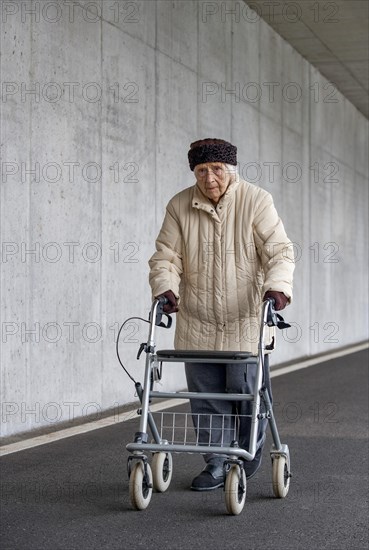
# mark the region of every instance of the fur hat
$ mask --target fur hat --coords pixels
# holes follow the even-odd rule
[[[232,165],[237,165],[237,147],[226,141],[221,139],[211,138],[207,138],[191,143],[189,152],[188,153],[188,157],[190,168],[193,171],[197,164],[212,162],[220,162]]]

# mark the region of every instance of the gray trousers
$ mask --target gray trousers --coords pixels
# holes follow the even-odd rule
[[[199,444],[204,445],[216,445],[229,446],[233,439],[237,439],[240,447],[246,450],[249,449],[251,426],[252,401],[228,401],[203,399],[191,399],[191,406],[192,417]],[[199,364],[185,363],[185,368],[188,390],[192,392],[223,393],[253,393],[256,373],[256,365],[207,363]],[[269,368],[269,356],[264,355],[264,366],[263,381],[269,392],[270,398],[272,402]],[[263,445],[265,440],[265,433],[268,421],[264,419],[259,422],[257,442],[257,449]],[[214,463],[224,461],[224,456],[209,454],[204,455],[205,461]]]

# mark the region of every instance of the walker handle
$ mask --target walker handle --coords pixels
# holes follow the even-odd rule
[[[284,321],[283,317],[274,310],[275,303],[275,299],[273,298],[267,298],[266,302],[269,302],[269,305],[267,313],[267,321],[266,321],[268,326],[276,326],[280,329],[288,328],[292,325],[290,325]]]
[[[275,299],[273,298],[268,298],[267,297],[266,302],[268,302],[267,319],[267,325],[270,326],[276,326],[277,322],[276,313],[274,309],[275,303]]]
[[[157,298],[158,303],[156,311],[155,325],[158,326],[169,329],[171,327],[172,323],[172,317],[168,314],[163,311],[163,307],[170,301],[164,296],[161,296]],[[162,322],[162,317],[164,314],[167,318],[167,323]]]

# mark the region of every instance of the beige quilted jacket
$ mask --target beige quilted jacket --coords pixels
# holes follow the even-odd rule
[[[164,221],[156,242],[156,251],[150,259],[150,283],[154,297],[170,289],[180,299],[176,322],[175,345],[176,349],[201,350],[233,350],[250,351],[257,355],[262,297],[267,290],[281,291],[291,300],[294,265],[292,244],[288,238],[269,193],[262,189],[242,180],[238,177],[231,183],[216,207],[203,195],[196,184],[175,195],[168,204]]]

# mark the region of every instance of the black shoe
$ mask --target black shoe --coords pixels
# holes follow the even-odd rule
[[[261,463],[263,446],[261,446],[257,451],[253,460],[251,461],[244,460],[244,468],[247,480],[253,477],[256,473],[260,467]]]
[[[217,464],[208,463],[200,474],[194,478],[191,485],[191,489],[197,491],[207,491],[219,488],[223,486],[224,482],[223,463]]]

